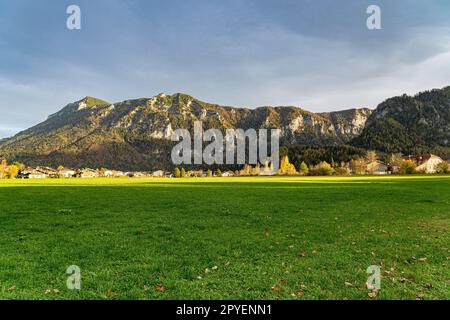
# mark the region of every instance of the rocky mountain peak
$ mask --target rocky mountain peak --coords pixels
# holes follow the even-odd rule
[[[232,107],[203,102],[187,94],[177,93],[171,95],[159,94],[153,97],[128,100],[111,104],[103,100],[88,96],[78,101],[69,104],[43,122],[12,137],[0,141],[0,158],[22,161],[30,164],[75,167],[104,167],[135,170],[150,170],[154,168],[162,169],[161,163],[170,163],[171,137],[173,130],[180,128],[192,129],[194,121],[202,121],[204,129],[215,128],[225,131],[230,128],[248,129],[277,128],[281,130],[280,145],[334,146],[351,143],[360,146],[388,152],[395,150],[402,151],[415,145],[448,146],[450,139],[450,86],[441,90],[427,91],[413,97],[403,96],[389,99],[379,105],[375,111],[366,108],[320,113],[313,113],[297,107],[261,107],[253,109]]]
[[[74,103],[79,105],[77,111],[88,108],[99,107],[109,105],[109,102],[103,101],[105,100],[100,99],[90,96],[86,96],[86,97]]]

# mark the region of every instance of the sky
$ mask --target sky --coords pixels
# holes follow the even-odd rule
[[[129,99],[182,92],[207,102],[250,108],[269,105],[280,106],[295,105],[316,113],[358,107],[374,108],[387,98],[405,93],[409,94],[450,85],[450,0],[164,0],[0,0],[0,138],[7,137],[38,123],[71,102],[90,96],[113,102]],[[81,30],[70,30],[66,27],[67,7],[74,4],[81,8]],[[381,8],[381,30],[369,30],[366,25],[368,6],[375,4]]]

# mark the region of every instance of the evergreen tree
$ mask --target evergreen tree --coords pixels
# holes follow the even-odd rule
[[[176,168],[175,168],[174,172],[174,176],[175,178],[179,178],[181,177],[181,173],[178,167]]]
[[[181,177],[184,178],[186,177],[186,172],[184,168],[182,166],[181,173]]]

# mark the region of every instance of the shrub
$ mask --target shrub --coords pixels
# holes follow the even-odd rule
[[[289,162],[289,159],[287,155],[281,159],[279,173],[281,175],[296,175],[298,174],[296,170],[294,165]]]
[[[401,165],[399,170],[400,174],[412,174],[416,173],[416,169],[417,167],[415,163],[411,160],[404,160]]]
[[[16,178],[19,172],[20,168],[16,165],[12,164],[7,167],[7,177],[11,179]]]
[[[328,176],[333,174],[334,172],[334,170],[329,163],[325,162],[320,162],[319,164],[313,167],[311,171],[310,170],[311,175],[322,176]]]
[[[441,174],[446,174],[450,173],[450,166],[448,162],[447,161],[443,161],[435,166],[435,169],[436,173]]]
[[[239,171],[239,176],[250,176],[252,172],[252,167],[246,164],[243,169]]]
[[[345,176],[350,174],[350,172],[348,168],[349,167],[344,166],[340,166],[335,169],[335,173],[340,176]]]
[[[299,174],[303,176],[304,176],[308,175],[309,171],[309,169],[305,162],[302,162],[299,167]]]
[[[251,169],[251,175],[254,176],[259,176],[261,174],[260,169],[260,167],[258,163],[256,166]]]

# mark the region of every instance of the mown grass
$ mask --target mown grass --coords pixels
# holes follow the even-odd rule
[[[365,285],[368,265],[382,265],[382,287],[376,299],[449,299],[449,269],[450,177],[426,176],[407,177],[291,178],[270,177],[238,178],[160,179],[97,179],[0,181],[0,299],[370,299]],[[82,288],[78,291],[66,288],[66,267],[77,264],[81,269]]]

